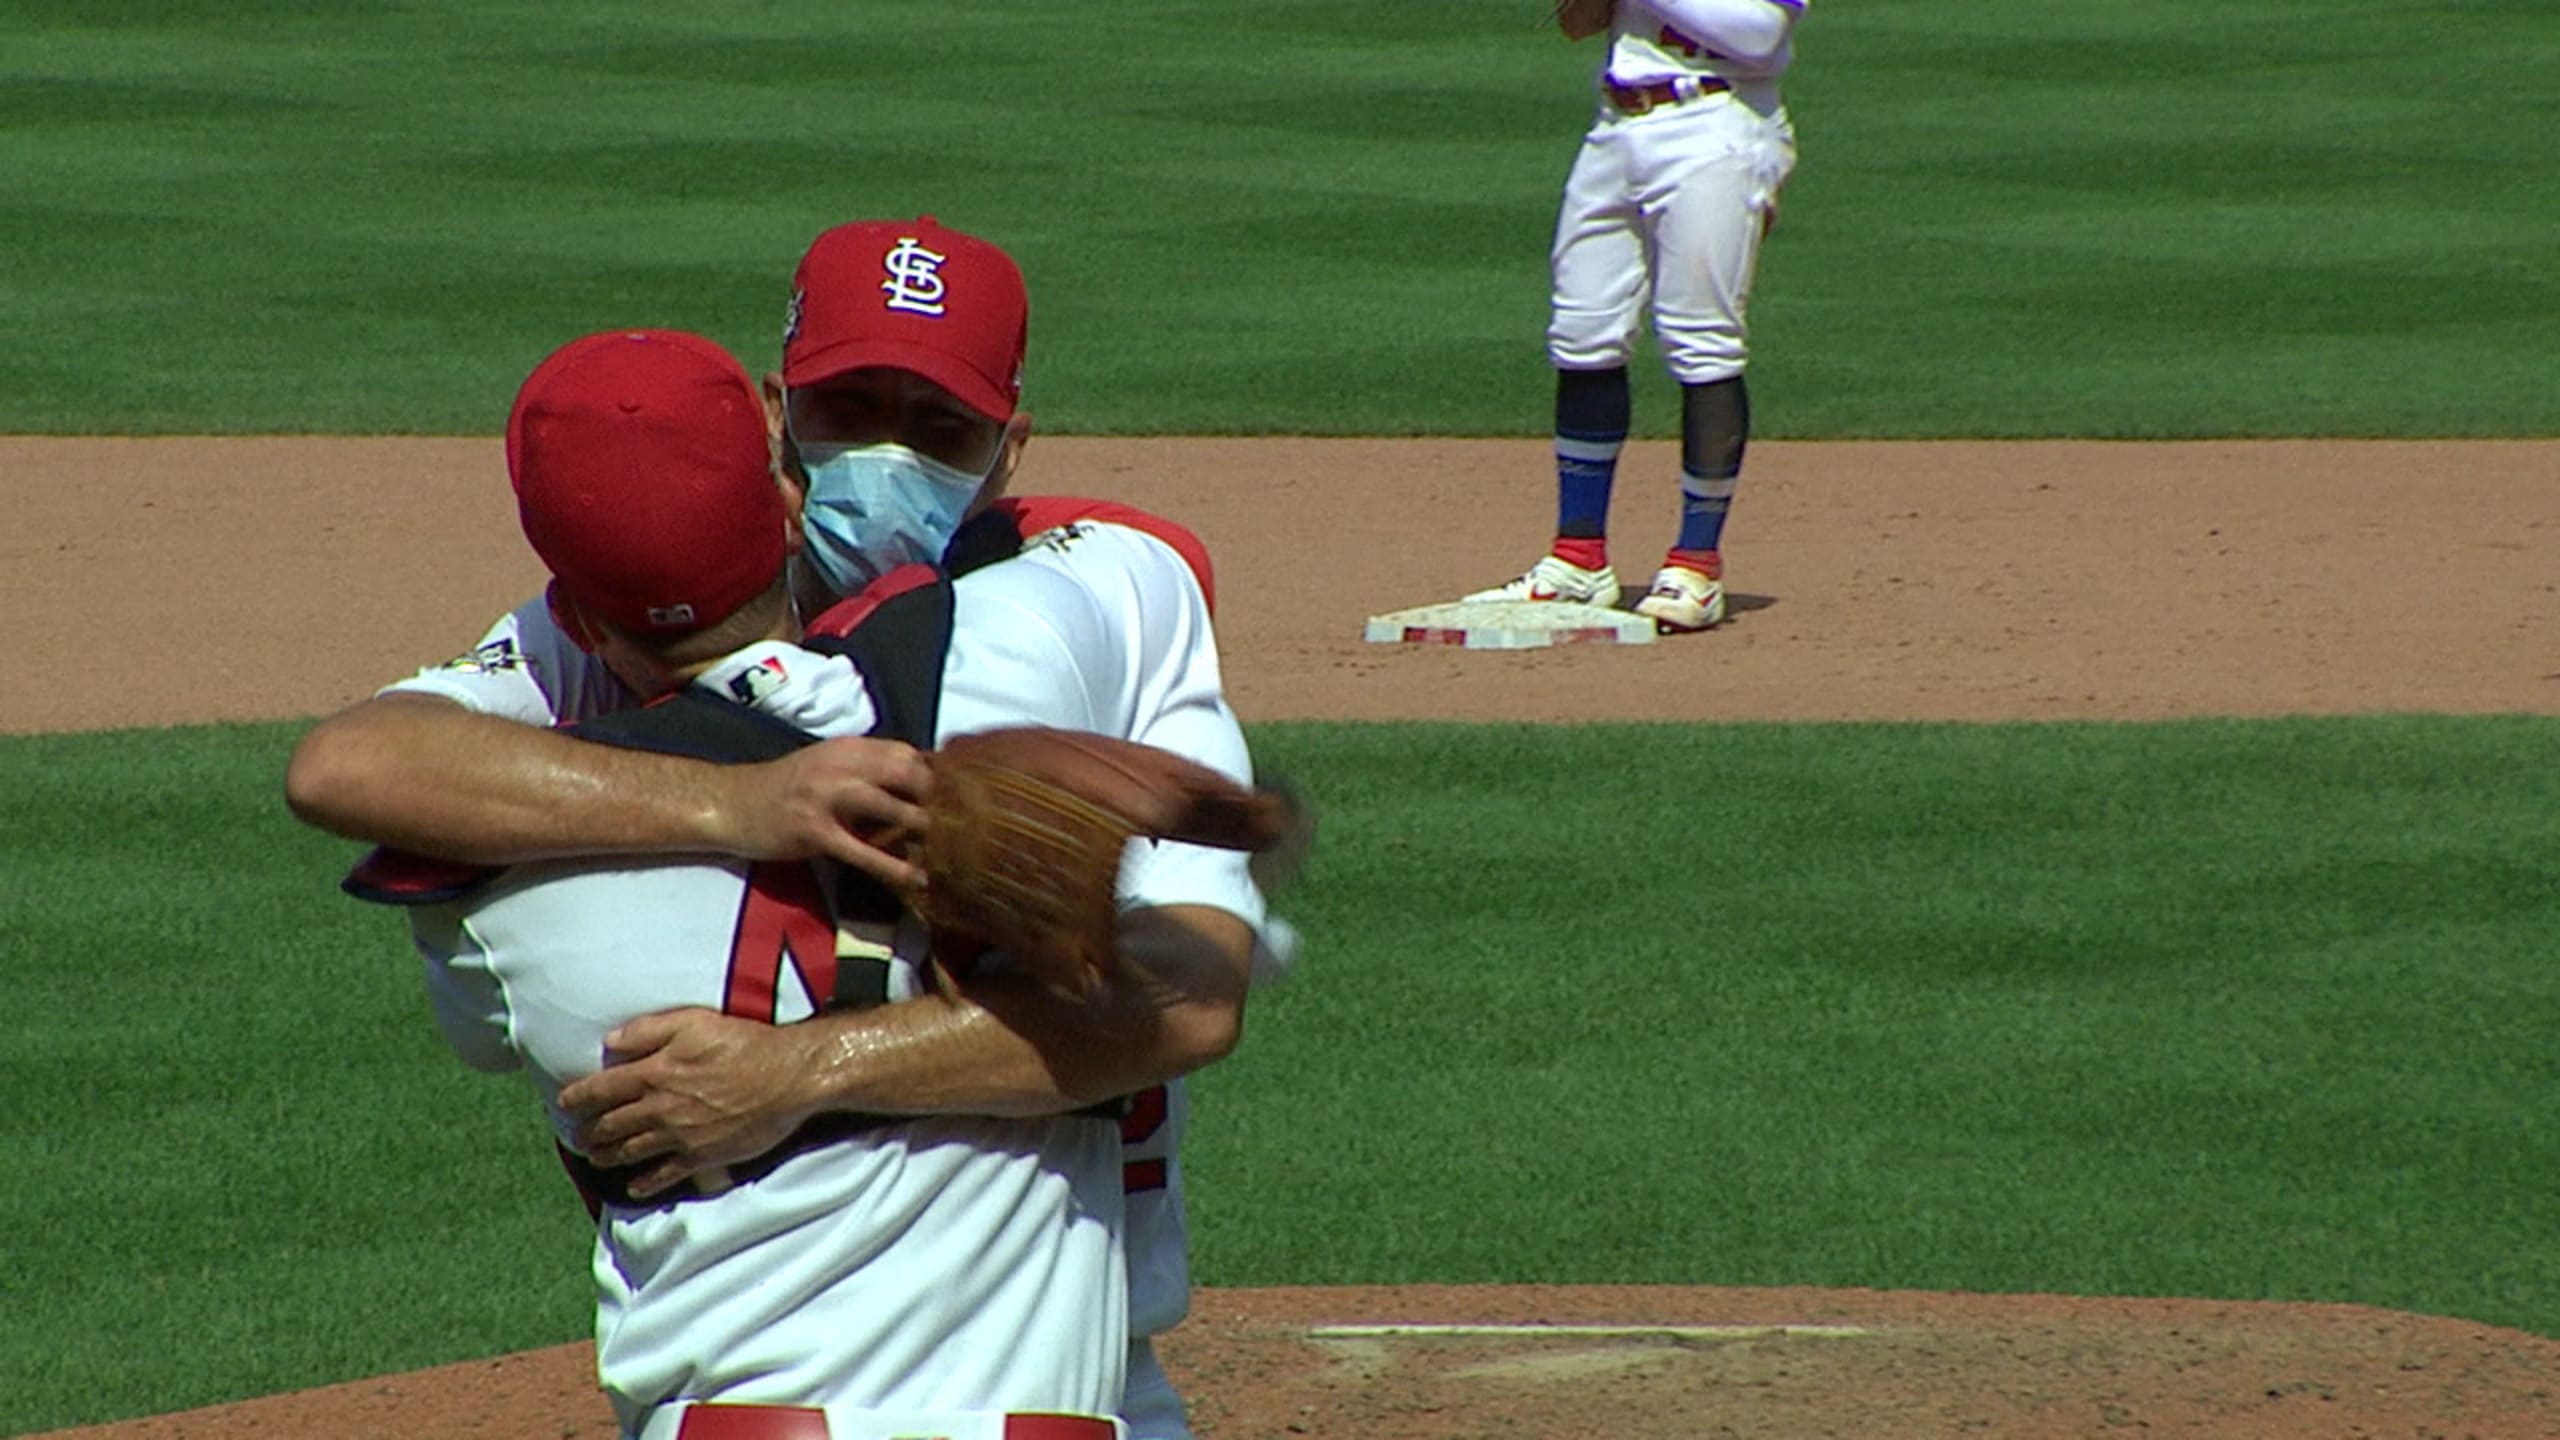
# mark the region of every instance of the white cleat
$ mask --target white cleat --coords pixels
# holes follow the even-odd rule
[[[1718,625],[1726,616],[1726,596],[1721,581],[1685,567],[1667,566],[1658,571],[1648,593],[1633,606],[1636,612],[1653,618],[1660,633],[1679,633],[1703,631]]]
[[[1611,566],[1589,571],[1551,554],[1540,558],[1527,572],[1506,584],[1464,595],[1463,602],[1522,601],[1555,601],[1615,608],[1621,598],[1621,587]]]

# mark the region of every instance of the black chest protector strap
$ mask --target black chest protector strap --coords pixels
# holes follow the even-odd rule
[[[903,741],[919,749],[932,749],[936,739],[945,665],[953,634],[955,594],[949,577],[941,576],[886,599],[844,635],[807,636],[801,643],[806,650],[849,658],[863,676],[879,716],[869,735]]]
[[[933,748],[937,734],[944,666],[952,634],[955,595],[948,577],[940,578],[887,599],[845,636],[810,636],[801,643],[811,652],[847,657],[863,676],[878,714],[870,736],[903,741],[923,751]],[[880,924],[895,922],[902,902],[877,882],[853,870],[840,870],[838,912],[848,918]]]
[[[937,579],[883,602],[847,637],[811,637],[802,643],[813,652],[845,656],[862,675],[880,716],[869,734],[931,749],[938,724],[943,664],[952,635],[953,593],[947,577]],[[815,742],[819,738],[778,719],[693,686],[648,705],[563,726],[563,733],[591,742],[724,764],[758,763],[779,758]],[[340,884],[354,898],[400,906],[439,904],[460,899],[506,867],[444,861],[384,846],[363,857]],[[884,924],[895,919],[900,906],[884,887],[857,872],[840,870],[839,913]],[[858,1003],[861,990],[842,998]]]

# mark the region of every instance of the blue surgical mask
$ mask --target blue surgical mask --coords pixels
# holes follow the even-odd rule
[[[893,442],[856,447],[802,442],[797,447],[809,484],[802,518],[808,559],[831,590],[841,597],[855,594],[879,576],[909,563],[939,563],[985,480]]]

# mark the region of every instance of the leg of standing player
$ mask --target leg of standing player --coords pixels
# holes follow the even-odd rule
[[[1511,583],[1465,596],[1469,600],[1560,600],[1614,606],[1621,592],[1607,553],[1606,524],[1617,464],[1629,431],[1631,406],[1628,364],[1650,291],[1642,217],[1629,188],[1630,144],[1622,125],[1605,116],[1586,137],[1566,181],[1550,256],[1552,287],[1547,353],[1556,373],[1554,435],[1559,518],[1549,552]]]
[[[1721,537],[1739,475],[1749,431],[1745,313],[1763,239],[1794,152],[1781,112],[1763,115],[1735,96],[1692,102],[1683,115],[1652,133],[1650,192],[1664,197],[1646,216],[1654,278],[1654,325],[1667,367],[1682,389],[1681,524],[1648,593],[1635,607],[1667,631],[1710,629],[1725,617]]]

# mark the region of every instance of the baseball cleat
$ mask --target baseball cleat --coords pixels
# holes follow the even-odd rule
[[[1654,619],[1658,633],[1676,633],[1703,631],[1721,623],[1726,613],[1726,597],[1721,581],[1685,567],[1667,566],[1658,571],[1647,594],[1632,607],[1638,612]]]
[[[1463,602],[1516,601],[1554,601],[1587,604],[1607,608],[1617,607],[1622,590],[1611,566],[1591,570],[1582,568],[1551,554],[1540,558],[1525,574],[1503,585],[1463,595]]]

